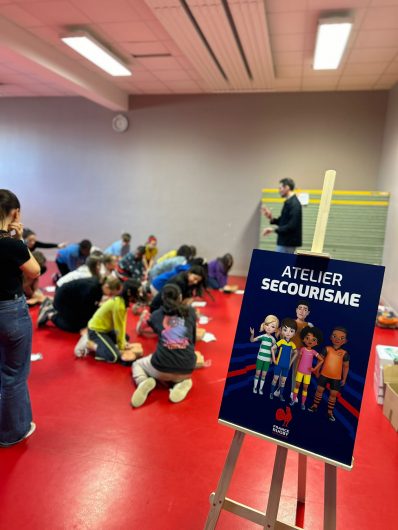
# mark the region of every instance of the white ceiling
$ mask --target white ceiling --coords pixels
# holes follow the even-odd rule
[[[127,110],[129,94],[175,94],[341,90],[374,90],[391,88],[398,81],[398,0],[45,0],[0,0],[0,93],[3,97],[30,96],[64,96],[81,95],[114,110]],[[313,71],[312,66],[317,21],[321,13],[351,10],[354,18],[354,29],[343,63],[337,71]],[[126,78],[114,78],[102,72],[64,45],[59,37],[72,28],[85,28],[124,60],[132,70],[133,76]]]

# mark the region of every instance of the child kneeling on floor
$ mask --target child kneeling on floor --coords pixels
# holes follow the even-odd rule
[[[134,345],[126,342],[126,332],[127,310],[130,304],[137,301],[141,287],[140,283],[135,280],[127,280],[123,285],[120,293],[116,296],[106,301],[94,314],[88,324],[88,333],[84,333],[75,348],[75,355],[78,357],[85,357],[89,352],[93,354],[96,360],[112,363],[119,361],[132,362],[141,354],[137,354],[133,351]]]
[[[158,336],[159,340],[155,353],[135,361],[132,366],[132,374],[137,387],[131,399],[132,407],[141,407],[145,402],[148,395],[156,386],[156,381],[173,383],[169,396],[170,401],[177,403],[185,398],[192,386],[192,381],[190,377],[196,365],[196,357],[194,349],[196,338],[196,315],[193,308],[182,303],[182,293],[177,284],[166,284],[162,291],[162,304],[160,308],[153,312],[148,322]]]

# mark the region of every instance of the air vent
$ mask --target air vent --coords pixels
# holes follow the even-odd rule
[[[131,54],[132,57],[136,59],[145,58],[157,58],[170,57],[173,55],[170,53],[155,53],[153,54]]]
[[[199,25],[190,8],[185,0],[180,0],[180,3],[189,18],[195,29],[200,38],[208,51],[213,61],[221,74],[226,81],[228,81],[228,78],[225,72],[215,54]]]
[[[253,76],[246,56],[237,30],[233,17],[228,4],[226,0],[221,0],[227,19],[229,23],[240,54],[249,78],[252,80]]]

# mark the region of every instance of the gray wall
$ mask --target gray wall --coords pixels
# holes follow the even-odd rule
[[[101,247],[117,239],[122,230],[132,231],[134,244],[139,244],[151,233],[158,235],[161,252],[185,242],[196,244],[201,255],[212,258],[228,251],[235,256],[234,273],[246,273],[252,248],[257,246],[261,187],[277,187],[278,179],[287,176],[295,178],[300,187],[321,188],[325,169],[337,169],[337,189],[376,189],[388,93],[384,92],[348,92],[340,93],[265,94],[134,98],[129,116],[130,128],[124,135],[113,132],[111,126],[113,113],[82,99],[0,99],[0,184],[17,192],[23,204],[23,217],[26,225],[35,229],[42,240],[75,241],[87,236]]]
[[[398,254],[397,250],[398,236],[398,125],[398,84],[390,93],[389,97],[382,156],[380,172],[379,187],[380,190],[387,190],[391,192],[391,196],[387,222],[386,237],[384,251],[384,263],[386,267],[385,278],[383,288],[383,297],[388,304],[398,310],[398,278],[397,274],[398,266]]]

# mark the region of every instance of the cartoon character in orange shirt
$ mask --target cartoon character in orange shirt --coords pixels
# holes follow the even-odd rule
[[[341,387],[345,385],[349,369],[349,361],[350,357],[347,351],[341,347],[347,342],[347,330],[342,327],[334,327],[332,333],[331,338],[332,346],[325,347],[322,353],[323,361],[318,364],[314,373],[319,377],[318,384],[313,404],[308,410],[311,412],[316,412],[320,403],[327,384],[328,382],[330,386],[330,393],[328,403],[328,416],[330,421],[334,422],[335,420],[333,413],[337,397]]]

